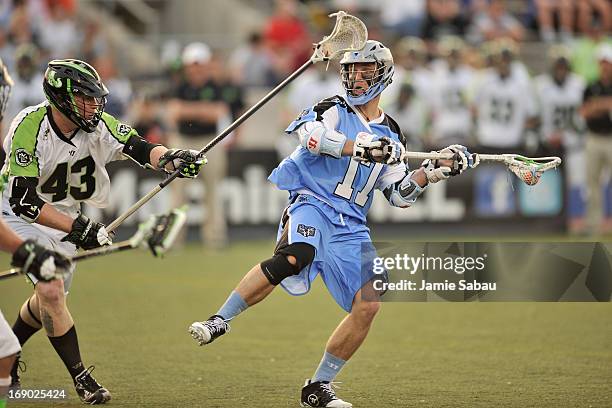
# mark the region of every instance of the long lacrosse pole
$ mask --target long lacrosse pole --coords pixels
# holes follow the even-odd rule
[[[257,111],[284,88],[307,69],[315,63],[312,57],[298,69],[272,90],[257,103],[244,113],[226,128],[223,132],[218,135],[199,151],[200,155],[207,153],[210,150]],[[113,231],[129,217],[175,179],[180,174],[180,169],[177,169],[147,194],[140,199],[116,219],[106,227],[107,231]]]
[[[129,239],[111,245],[95,248],[78,253],[69,259],[73,262],[123,251],[138,248],[144,241],[157,257],[170,248],[176,237],[178,232],[184,224],[186,219],[186,206],[164,214],[151,216],[148,221],[141,223],[136,233]],[[18,275],[22,272],[20,268],[12,268],[6,271],[0,272],[0,280]]]
[[[227,128],[204,147],[199,153],[204,155],[237,127],[257,111],[274,96],[308,68],[316,62],[329,61],[341,54],[348,51],[354,51],[363,48],[367,40],[367,28],[361,20],[342,11],[329,15],[336,18],[336,23],[330,35],[315,45],[313,54],[309,60],[278,85],[257,103],[237,119]],[[120,224],[171,182],[179,175],[180,170],[174,170],[168,177],[111,223],[106,229],[113,232]]]
[[[127,240],[109,246],[105,246],[81,252],[70,258],[71,261],[78,261],[111,253],[119,252],[135,248],[133,240]],[[20,268],[11,268],[10,270],[0,273],[0,280],[11,278],[21,274]]]

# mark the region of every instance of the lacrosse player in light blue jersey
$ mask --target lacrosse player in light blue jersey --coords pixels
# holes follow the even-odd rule
[[[391,51],[379,42],[369,40],[361,51],[346,53],[340,62],[342,82],[347,94],[325,99],[301,114],[285,131],[299,136],[300,146],[273,171],[269,179],[281,189],[289,192],[289,204],[282,216],[273,257],[253,267],[241,281],[218,312],[205,321],[193,323],[188,330],[200,345],[209,343],[229,330],[228,322],[246,309],[262,300],[279,284],[292,295],[307,294],[315,277],[320,274],[332,297],[348,313],[330,337],[322,360],[313,377],[307,380],[302,390],[301,401],[303,406],[322,407],[349,407],[353,405],[336,397],[331,383],[345,363],[361,345],[380,306],[376,299],[365,300],[361,294],[371,286],[372,270],[368,265],[375,254],[366,222],[366,215],[371,205],[374,189],[380,189],[393,207],[410,207],[428,185],[458,174],[475,165],[474,158],[464,146],[452,145],[442,151],[456,153],[451,160],[428,161],[412,172],[402,160],[405,140],[396,122],[379,108],[380,93],[392,82],[394,69]]]

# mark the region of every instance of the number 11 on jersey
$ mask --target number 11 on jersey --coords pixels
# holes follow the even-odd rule
[[[351,159],[349,165],[342,182],[338,183],[336,188],[334,194],[350,201],[354,190],[358,186],[353,186],[360,164],[369,167],[371,170],[366,182],[364,186],[356,193],[354,203],[362,207],[367,203],[369,196],[375,185],[378,177],[383,168],[383,164],[375,163],[372,167],[372,163],[368,163],[367,165]]]

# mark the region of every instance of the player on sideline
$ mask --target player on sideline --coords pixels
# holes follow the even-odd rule
[[[342,82],[347,97],[335,96],[324,100],[301,114],[285,131],[297,135],[301,145],[273,171],[269,179],[281,189],[289,191],[290,203],[283,213],[278,234],[278,241],[272,257],[253,267],[244,277],[219,310],[206,321],[193,323],[188,330],[200,345],[207,344],[229,331],[229,321],[248,308],[262,300],[280,283],[292,295],[305,294],[316,276],[320,273],[333,298],[348,314],[329,338],[322,361],[311,379],[307,380],[301,392],[301,405],[317,407],[352,407],[350,403],[337,398],[331,384],[342,367],[361,345],[380,306],[377,298],[364,299],[364,292],[371,288],[372,268],[362,277],[362,244],[367,249],[372,248],[366,217],[375,188],[383,192],[392,206],[410,207],[429,183],[436,183],[475,165],[474,158],[463,146],[454,145],[443,150],[455,153],[454,159],[437,162],[427,161],[415,171],[410,171],[401,160],[405,141],[397,124],[379,108],[380,93],[391,83],[394,70],[391,52],[381,43],[369,40],[361,51],[346,53],[340,62]],[[363,252],[373,256],[374,250]]]
[[[81,60],[66,59],[50,61],[44,76],[43,87],[47,100],[37,105],[25,108],[14,118],[4,144],[7,157],[1,176],[6,183],[3,193],[2,213],[7,224],[22,237],[35,240],[43,246],[68,255],[74,254],[77,248],[89,249],[112,243],[103,224],[90,220],[80,212],[80,202],[103,208],[109,202],[110,180],[105,168],[106,163],[128,157],[143,167],[163,169],[168,172],[180,167],[182,177],[196,177],[205,160],[197,151],[172,149],[146,142],[129,126],[120,122],[104,111],[108,90],[93,67]],[[65,279],[42,282],[30,275],[35,292],[22,306],[13,328],[21,346],[43,326],[52,345],[70,373],[79,396],[85,403],[96,404],[107,402],[111,396],[108,390],[100,385],[91,374],[93,366],[86,369],[81,359],[77,335],[72,317],[66,305],[65,296],[71,283],[75,267],[71,267]],[[12,387],[19,387],[18,359],[12,368]]]
[[[11,265],[21,268],[24,273],[30,273],[40,280],[46,281],[62,277],[62,273],[70,267],[70,262],[61,254],[45,249],[31,240],[24,241],[5,225],[0,218],[0,250],[8,252],[13,254]],[[0,309],[0,408],[4,408],[6,404],[6,393],[11,382],[10,371],[17,354],[21,349],[19,342],[4,317]],[[1,129],[3,115],[13,84],[6,67],[0,58],[0,131]]]

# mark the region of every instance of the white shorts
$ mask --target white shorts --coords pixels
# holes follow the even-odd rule
[[[31,224],[13,214],[7,215],[6,210],[3,210],[3,218],[7,225],[24,240],[31,239],[35,240],[38,244],[72,258],[76,253],[76,246],[69,242],[61,242],[61,238],[66,235],[66,233],[36,224]],[[75,264],[73,264],[64,279],[64,290],[67,293],[72,281],[75,268]],[[30,274],[27,275],[34,285],[39,281]]]
[[[0,310],[0,359],[11,356],[19,352],[21,349],[19,342]]]

